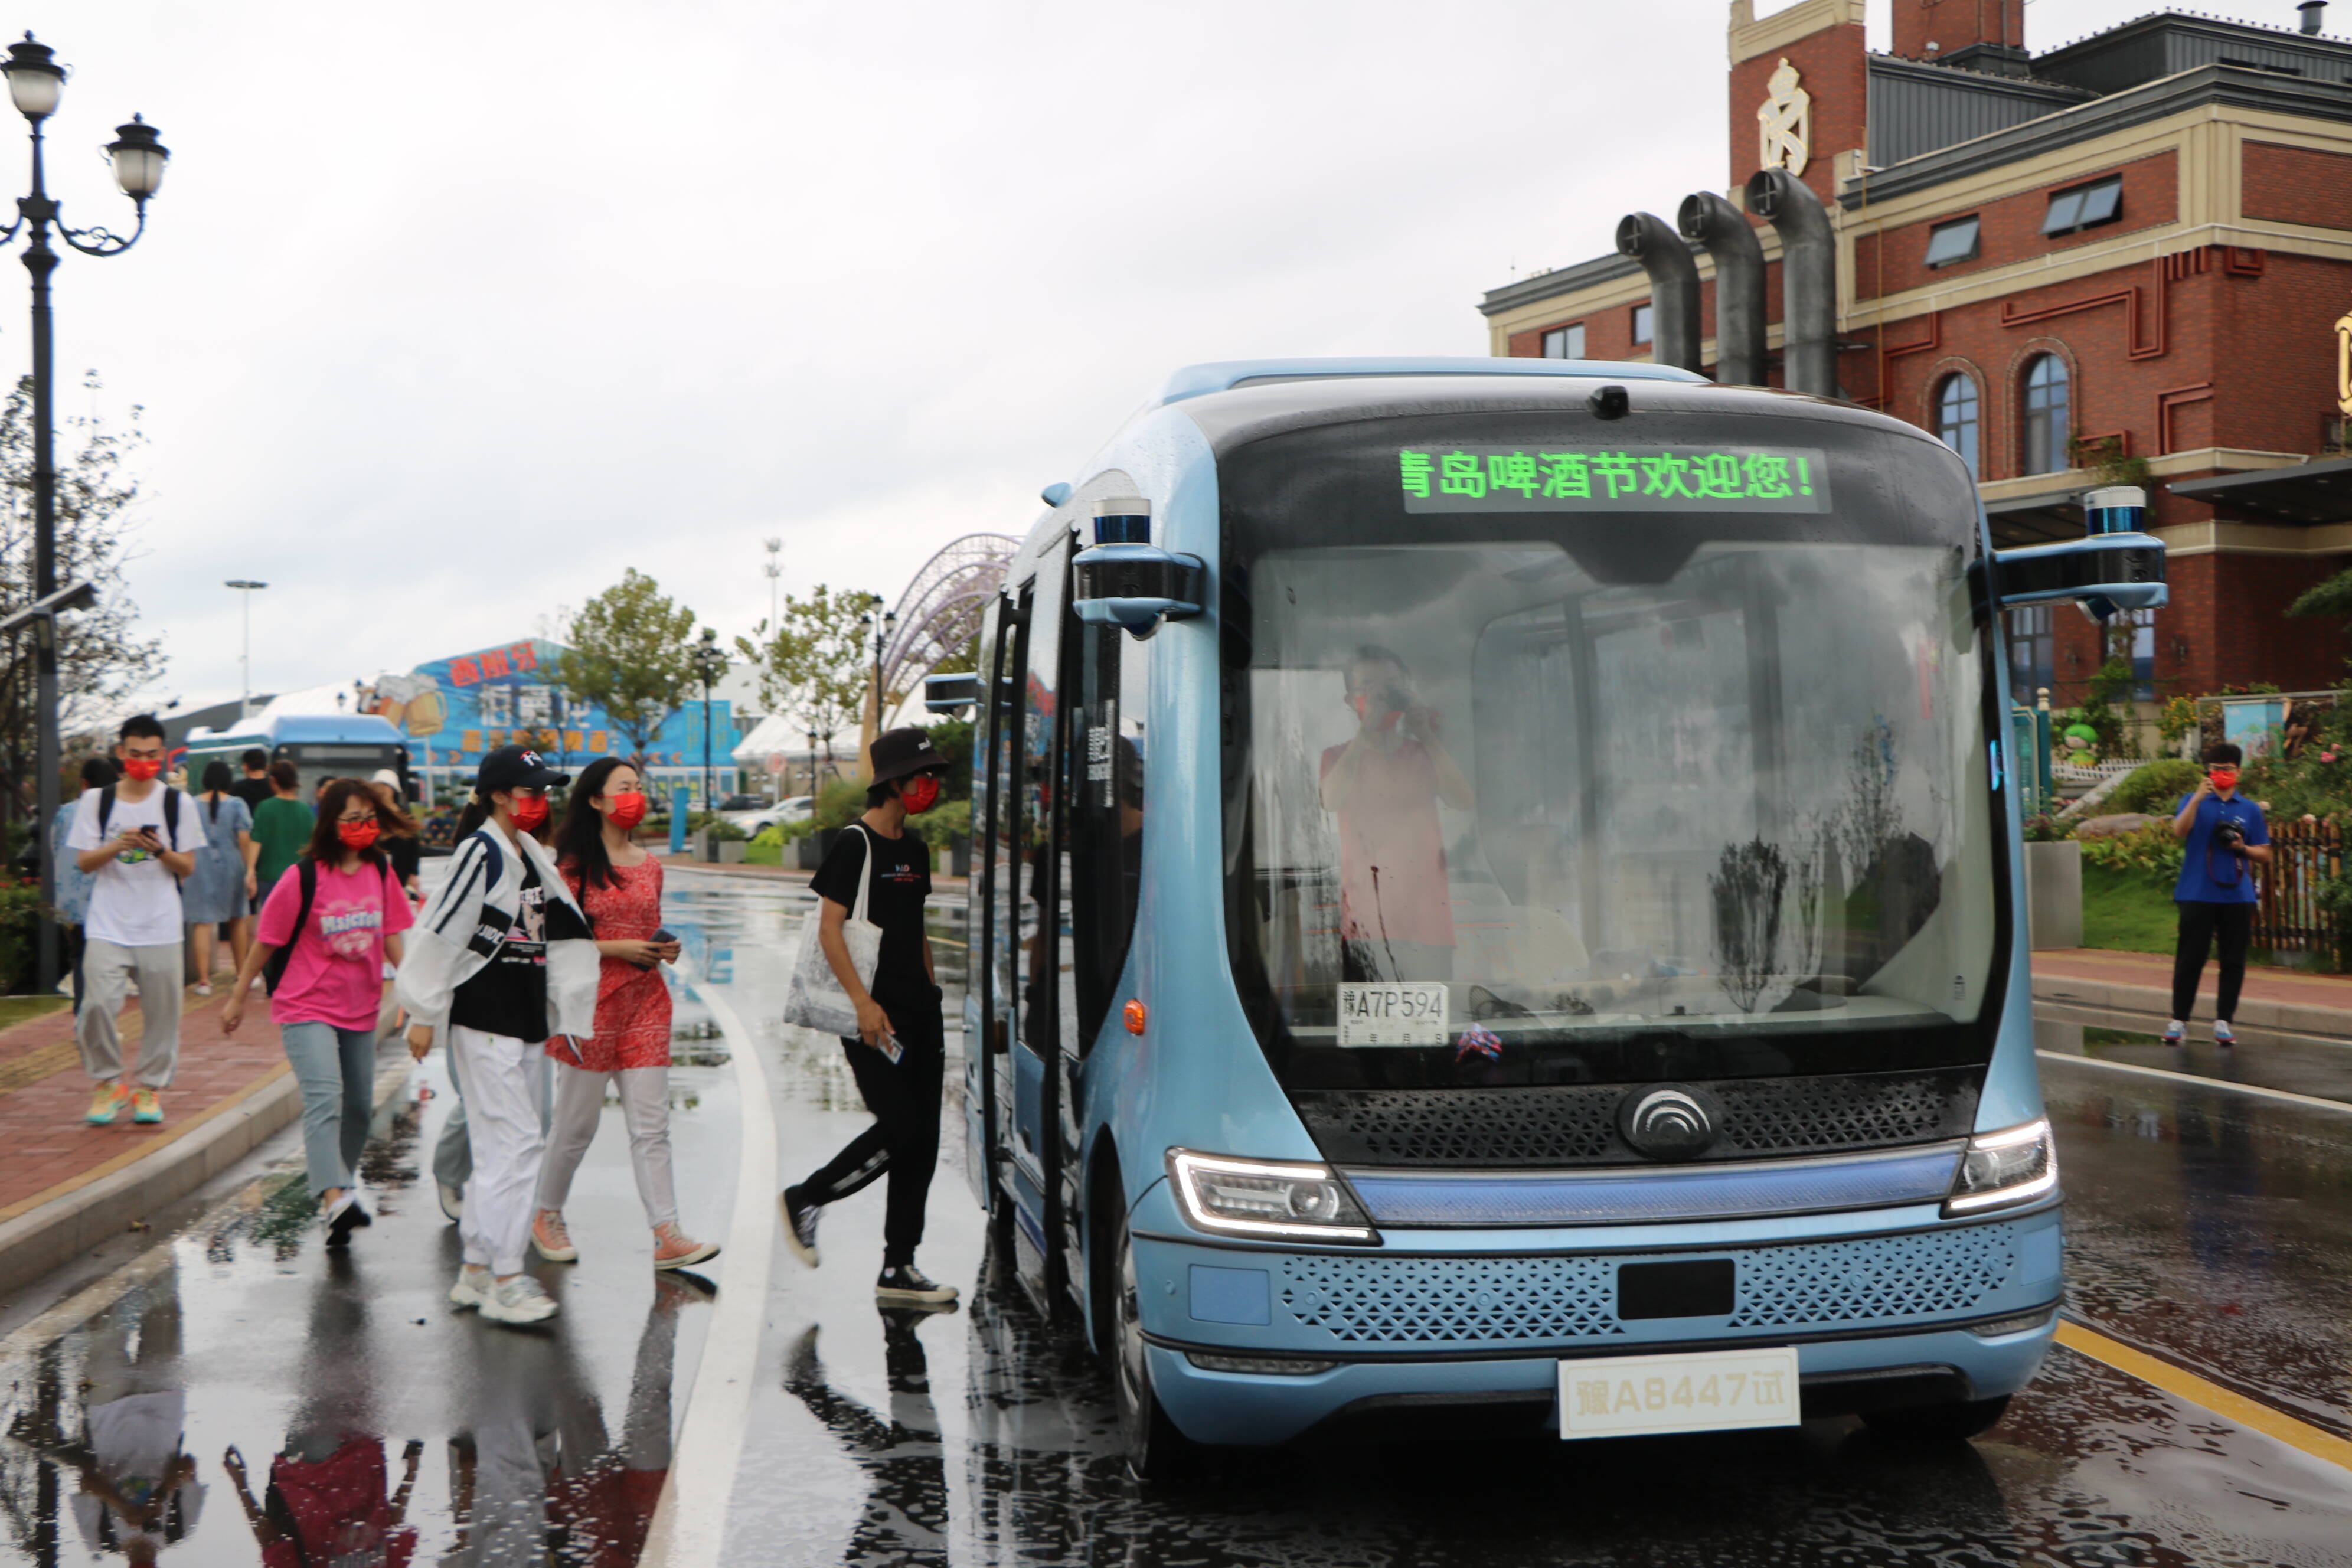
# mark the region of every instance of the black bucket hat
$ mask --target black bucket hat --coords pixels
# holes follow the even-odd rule
[[[476,793],[486,798],[497,791],[525,787],[546,788],[570,784],[571,775],[548,767],[537,752],[520,746],[499,747],[487,754],[479,765],[475,784]]]
[[[868,754],[873,767],[872,784],[878,785],[929,770],[947,771],[951,763],[933,748],[926,731],[919,727],[909,726],[886,731],[872,742]]]

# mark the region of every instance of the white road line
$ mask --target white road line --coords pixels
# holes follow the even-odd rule
[[[2272,1099],[2345,1114],[2352,1114],[2352,1103],[2325,1099],[2263,1087],[2095,1058],[2049,1051],[2036,1051],[2037,1057],[2053,1060],[2156,1078]]]
[[[679,967],[684,983],[705,1003],[729,1045],[741,1105],[738,1186],[726,1245],[724,1279],[709,1321],[699,1363],[686,1405],[686,1418],[640,1562],[648,1568],[708,1568],[719,1563],[730,1499],[742,1450],[767,1302],[777,1220],[778,1147],[766,1077],[754,1040],[723,994],[700,974]]]

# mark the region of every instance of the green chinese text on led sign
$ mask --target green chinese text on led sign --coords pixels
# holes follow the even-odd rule
[[[1610,449],[1580,447],[1547,451],[1517,448],[1403,448],[1398,453],[1398,476],[1405,510],[1413,513],[1474,511],[1629,511],[1827,512],[1830,509],[1829,470],[1824,452],[1811,448],[1648,447]]]

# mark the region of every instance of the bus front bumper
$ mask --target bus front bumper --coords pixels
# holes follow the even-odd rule
[[[2056,1205],[1961,1225],[1917,1208],[1762,1222],[1544,1232],[1389,1231],[1381,1248],[1306,1251],[1203,1239],[1151,1222],[1163,1184],[1132,1215],[1139,1300],[1155,1392],[1175,1426],[1198,1442],[1268,1445],[1360,1417],[1402,1416],[1418,1431],[1454,1413],[1474,1430],[1557,1430],[1552,1401],[1562,1364],[1584,1359],[1775,1345],[1795,1346],[1806,1416],[2008,1395],[2032,1378],[2053,1336],[2060,1286],[2061,1217]],[[1729,1258],[1738,1281],[1731,1312],[1708,1317],[1619,1318],[1618,1268],[1662,1259]]]

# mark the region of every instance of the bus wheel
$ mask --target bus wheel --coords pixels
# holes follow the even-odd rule
[[[1862,1418],[1867,1427],[1878,1436],[1903,1442],[1922,1444],[1966,1441],[1988,1430],[1999,1422],[2010,1404],[2009,1394],[1992,1398],[1867,1413]]]
[[[1162,1480],[1188,1474],[1198,1467],[1199,1447],[1179,1432],[1158,1403],[1151,1384],[1146,1342],[1140,1323],[1139,1295],[1130,1236],[1123,1219],[1118,1229],[1111,1374],[1123,1450],[1129,1470],[1140,1480]]]

